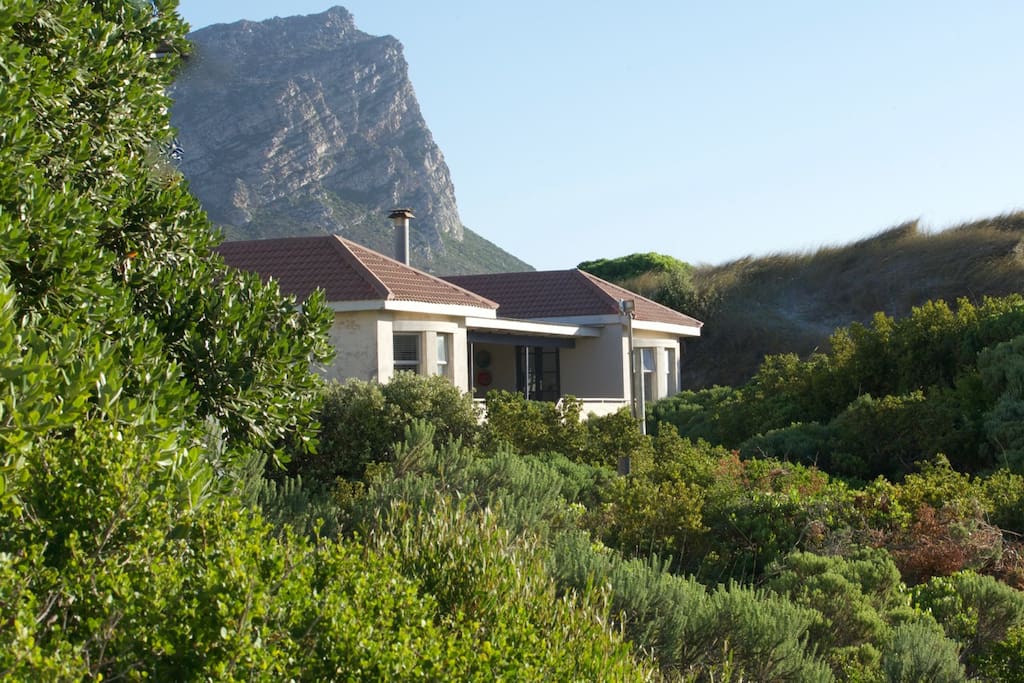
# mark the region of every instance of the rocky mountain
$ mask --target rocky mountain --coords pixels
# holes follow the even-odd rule
[[[413,208],[411,247],[413,265],[435,272],[464,273],[530,269],[527,265],[462,226],[448,167],[420,112],[399,41],[392,36],[372,36],[358,30],[350,13],[339,6],[320,14],[209,26],[189,34],[194,50],[172,90],[172,116],[184,154],[180,167],[212,220],[223,229],[228,240],[304,234],[338,233],[385,253],[392,252],[392,227],[386,213],[397,207]]]

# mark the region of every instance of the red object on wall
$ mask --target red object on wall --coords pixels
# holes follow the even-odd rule
[[[492,376],[490,372],[485,370],[481,370],[477,375],[477,384],[484,387],[489,386],[492,382]]]

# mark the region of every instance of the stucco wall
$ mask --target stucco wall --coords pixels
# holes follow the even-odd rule
[[[447,375],[454,385],[463,391],[467,391],[469,386],[467,341],[464,320],[451,317],[404,313],[398,312],[393,315],[392,333],[417,333],[421,335],[421,374],[431,375],[439,374],[436,352],[436,338],[440,333],[449,335],[450,342]],[[386,361],[382,359],[382,376],[390,377],[393,372],[393,352]]]
[[[350,378],[369,380],[378,379],[379,365],[378,354],[379,312],[348,312],[336,314],[329,332],[329,338],[336,351],[333,361],[319,372],[328,379],[335,379],[342,382]],[[391,356],[390,320],[383,326],[389,330],[384,336],[387,340],[389,359]]]
[[[464,320],[459,318],[379,310],[337,313],[330,331],[330,340],[336,350],[335,360],[321,371],[326,378],[342,381],[352,377],[387,382],[394,373],[393,333],[416,333],[420,335],[420,373],[436,374],[439,370],[436,360],[436,339],[439,334],[450,335],[448,376],[455,386],[465,391],[475,389],[474,396],[481,397],[490,389],[515,390],[515,346],[477,343],[473,350],[488,350],[491,355],[490,371],[493,383],[488,387],[475,387],[475,371],[471,364]],[[600,337],[577,337],[575,348],[560,348],[561,392],[585,399],[597,399],[594,408],[598,413],[630,398],[630,385],[627,330],[623,325],[610,324],[602,327]],[[678,338],[668,333],[638,330],[634,334],[634,348],[655,348],[654,396],[647,396],[648,400],[664,398],[678,392],[680,351]]]
[[[472,368],[473,394],[475,398],[483,398],[489,390],[497,390],[516,391],[515,363],[515,346],[496,344],[478,343],[473,345],[474,355],[485,351],[489,356],[489,363],[487,368]],[[490,374],[491,383],[488,387],[479,384],[476,376],[483,369]]]
[[[560,349],[561,389],[563,394],[571,394],[580,398],[623,398],[628,395],[624,392],[629,380],[627,360],[627,345],[624,329],[618,325],[607,325],[601,329],[601,336],[577,338],[575,348]]]
[[[438,334],[450,335],[448,376],[456,386],[463,390],[468,389],[467,346],[464,322],[454,318],[383,311],[337,312],[328,336],[336,351],[335,358],[329,366],[320,370],[326,378],[344,381],[349,378],[387,382],[394,373],[393,333],[416,333],[420,335],[421,374],[435,374],[439,371],[436,352],[436,338]]]
[[[680,346],[678,337],[669,334],[646,331],[636,331],[634,335],[634,349],[653,348],[655,357],[654,396],[645,396],[648,402],[661,399],[678,393],[679,383],[679,368]]]

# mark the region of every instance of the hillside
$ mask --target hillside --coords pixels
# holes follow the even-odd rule
[[[617,281],[705,321],[701,339],[687,343],[682,377],[686,388],[741,384],[752,377],[765,354],[792,352],[804,356],[815,350],[825,350],[831,331],[854,321],[867,323],[879,311],[896,317],[907,314],[912,307],[933,299],[979,301],[985,296],[996,296],[1021,291],[1024,283],[1024,213],[1016,213],[953,227],[939,232],[927,232],[916,222],[906,223],[845,246],[828,247],[812,252],[750,257],[720,265],[687,266],[673,270],[654,264],[646,272],[620,273]]]
[[[170,92],[173,98],[172,122],[178,129],[183,156],[180,167],[208,215],[230,240],[331,233],[340,234],[384,253],[392,252],[392,227],[386,213],[399,206],[412,208],[417,217],[411,226],[412,265],[435,272],[466,273],[531,269],[525,263],[462,226],[448,167],[421,113],[399,41],[391,36],[373,36],[358,30],[350,13],[339,6],[319,14],[209,26],[187,35],[193,50]]]

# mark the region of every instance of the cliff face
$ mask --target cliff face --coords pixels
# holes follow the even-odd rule
[[[465,238],[448,169],[419,110],[400,44],[393,36],[373,37],[356,29],[351,14],[337,6],[322,14],[211,26],[189,34],[195,50],[170,93],[174,100],[172,115],[184,153],[181,168],[213,222],[224,228],[228,240],[300,234],[339,233],[390,255],[393,240],[387,212],[396,207],[411,207],[417,216],[412,225],[412,264],[434,270],[474,272],[492,269],[521,269],[525,264],[496,248],[482,259],[494,264],[456,263],[455,255]]]

